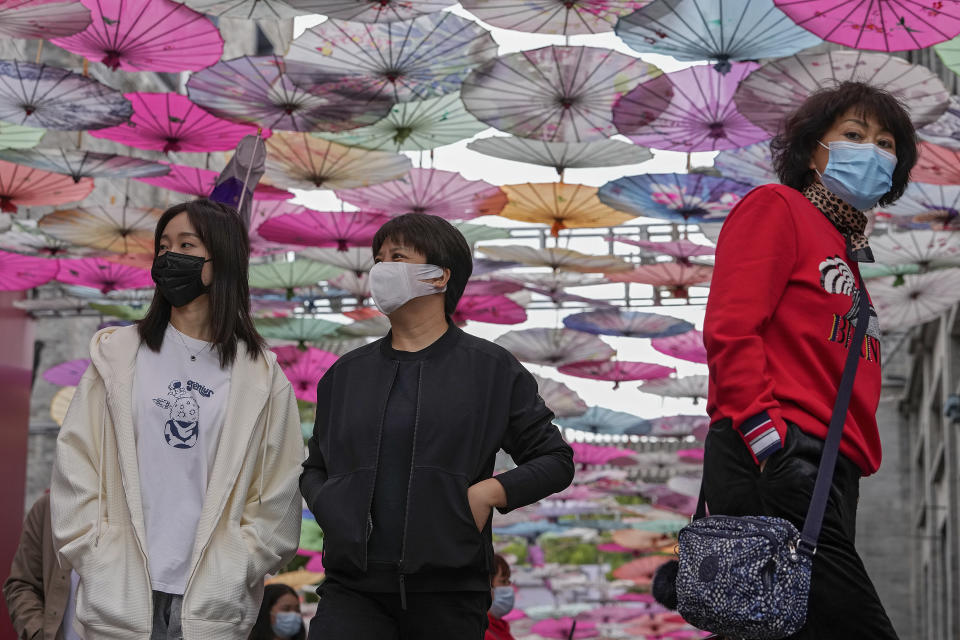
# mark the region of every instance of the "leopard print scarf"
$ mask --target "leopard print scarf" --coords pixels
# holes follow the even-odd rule
[[[866,215],[840,199],[819,182],[814,182],[803,191],[803,195],[819,210],[828,218],[847,240],[847,248],[849,256],[857,262],[873,262],[874,260],[865,232],[867,221]]]

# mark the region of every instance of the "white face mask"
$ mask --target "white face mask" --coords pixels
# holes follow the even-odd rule
[[[435,265],[400,262],[381,262],[374,265],[369,274],[369,283],[372,297],[376,306],[382,313],[389,315],[414,298],[445,292],[447,287],[437,287],[430,283],[424,281],[443,277],[443,269]]]

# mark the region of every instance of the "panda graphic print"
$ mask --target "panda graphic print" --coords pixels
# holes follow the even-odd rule
[[[182,449],[190,448],[196,445],[200,430],[200,404],[194,393],[195,389],[201,397],[209,397],[213,395],[213,391],[190,379],[184,384],[178,380],[174,380],[168,386],[170,398],[154,398],[153,402],[158,406],[169,411],[169,417],[164,426],[164,437],[167,444],[175,448]]]

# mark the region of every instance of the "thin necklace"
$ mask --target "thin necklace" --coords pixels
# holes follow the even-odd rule
[[[191,362],[195,362],[200,354],[209,347],[209,343],[205,344],[205,346],[199,351],[195,353],[191,352],[183,338],[181,332],[171,325],[175,333],[189,356]]]

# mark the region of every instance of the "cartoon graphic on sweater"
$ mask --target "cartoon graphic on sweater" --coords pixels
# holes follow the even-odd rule
[[[170,418],[164,425],[164,436],[167,443],[174,448],[185,449],[194,447],[197,443],[199,435],[199,402],[192,392],[196,390],[202,397],[211,397],[213,391],[189,379],[185,386],[178,380],[174,380],[168,386],[168,396],[172,396],[172,400],[157,398],[152,399],[157,406],[169,411]]]
[[[850,266],[839,256],[831,256],[819,264],[821,286],[827,293],[849,296],[851,300],[851,308],[842,316],[834,314],[829,339],[832,342],[843,344],[848,348],[858,321],[860,298],[864,291],[856,286],[856,278]],[[870,362],[880,362],[880,329],[878,317],[875,308],[870,303],[867,330],[860,354]]]

